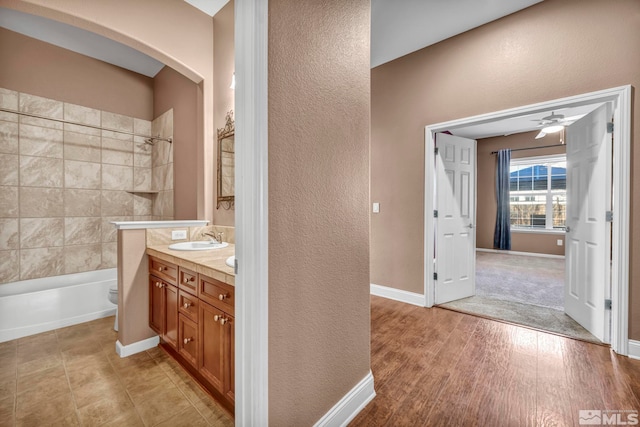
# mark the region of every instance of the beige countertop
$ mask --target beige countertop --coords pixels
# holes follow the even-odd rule
[[[234,269],[226,265],[225,260],[229,257],[235,255],[235,244],[229,244],[226,248],[203,251],[182,251],[172,250],[167,247],[170,245],[159,245],[147,247],[146,253],[162,260],[176,264],[185,268],[221,281],[231,285],[235,285],[235,278]]]

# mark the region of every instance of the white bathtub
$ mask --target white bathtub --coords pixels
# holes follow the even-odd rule
[[[116,306],[108,301],[108,292],[110,285],[117,283],[117,269],[108,269],[8,283],[0,285],[0,342],[7,341],[116,314]]]

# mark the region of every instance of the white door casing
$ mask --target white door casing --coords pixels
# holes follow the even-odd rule
[[[436,183],[436,209],[438,214],[435,220],[436,230],[435,260],[437,277],[435,289],[435,302],[439,304],[475,295],[475,211],[476,201],[475,197],[476,165],[476,140],[440,133],[436,137],[437,153],[435,157]]]
[[[605,295],[610,283],[610,224],[606,218],[606,212],[611,209],[611,135],[607,133],[607,124],[611,119],[610,104],[606,103],[570,126],[566,130],[567,156],[567,200],[566,231],[565,307],[565,312],[600,340],[604,342],[609,342],[609,318],[605,305]]]

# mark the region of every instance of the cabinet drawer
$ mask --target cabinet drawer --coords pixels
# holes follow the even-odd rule
[[[179,312],[193,321],[197,323],[198,321],[198,306],[199,300],[192,295],[180,289],[179,292],[179,300],[178,302]]]
[[[149,257],[149,263],[150,273],[158,277],[163,279],[171,284],[176,285],[177,272],[177,268],[174,264],[163,261],[153,257]]]
[[[178,281],[178,285],[180,289],[190,293],[193,295],[197,296],[198,287],[197,282],[197,274],[190,270],[186,269],[182,267],[179,267]]]
[[[198,291],[200,299],[229,314],[234,315],[235,300],[234,293],[234,287],[215,279],[203,275],[199,275]]]
[[[198,329],[197,324],[180,313],[179,318],[179,332],[178,351],[194,368],[198,368]]]

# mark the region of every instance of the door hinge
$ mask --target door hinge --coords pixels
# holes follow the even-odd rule
[[[434,210],[433,212],[434,218],[438,218],[438,210]]]
[[[613,222],[613,212],[611,211],[606,211],[606,222]]]
[[[238,273],[238,259],[236,258],[234,258],[234,274],[237,275]]]
[[[607,125],[607,133],[612,133],[614,130],[614,123],[612,122],[608,122]]]
[[[435,147],[434,150],[435,155],[438,155],[439,151],[438,147]]]
[[[438,275],[435,271],[433,274],[433,279],[436,280],[438,279]]]
[[[610,299],[605,299],[605,309],[607,310],[611,310],[612,308],[612,300]]]

